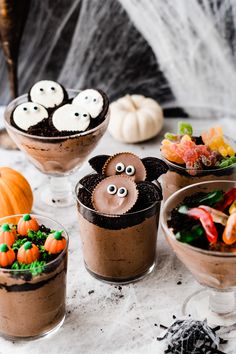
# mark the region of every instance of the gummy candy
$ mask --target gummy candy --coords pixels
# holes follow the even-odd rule
[[[233,148],[228,144],[224,141],[224,138],[222,128],[219,126],[218,126],[210,128],[209,131],[207,131],[202,133],[202,139],[205,145],[206,145],[212,150],[218,151],[223,157],[224,157],[231,156],[229,157],[235,156],[235,152]]]
[[[178,124],[178,132],[180,135],[184,135],[187,134],[191,136],[193,134],[193,130],[191,124],[181,121],[179,121]]]
[[[223,234],[222,238],[225,243],[225,244],[230,245],[236,242],[236,213],[234,213],[229,216],[229,217],[225,228]]]
[[[168,160],[175,163],[180,164],[184,164],[184,162],[182,158],[178,156],[176,152],[175,147],[176,144],[166,139],[165,138],[162,142],[161,151],[162,155]]]
[[[234,201],[231,205],[229,209],[229,214],[232,214],[236,212],[236,200],[234,200]]]

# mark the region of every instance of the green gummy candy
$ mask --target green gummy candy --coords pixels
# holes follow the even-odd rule
[[[178,123],[178,134],[183,135],[188,134],[186,135],[191,135],[193,134],[193,130],[191,124],[181,121],[179,122]]]

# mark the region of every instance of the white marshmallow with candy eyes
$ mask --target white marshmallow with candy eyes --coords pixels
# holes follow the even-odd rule
[[[82,91],[73,99],[72,103],[73,105],[77,105],[85,108],[89,113],[92,118],[94,118],[98,117],[101,112],[102,112],[104,104],[104,100],[102,96],[97,90],[91,89],[87,89]]]
[[[56,82],[49,80],[42,80],[33,85],[29,93],[30,99],[32,102],[36,102],[42,105],[47,108],[53,108],[58,106],[63,102],[65,98],[65,94],[63,89],[61,85]]]
[[[52,122],[55,128],[59,131],[85,131],[88,127],[90,123],[90,116],[88,112],[82,107],[77,106],[70,104],[66,104],[56,110],[53,114],[52,118]]]
[[[27,102],[21,104],[17,106],[13,113],[13,120],[18,127],[25,131],[27,131],[30,127],[35,125],[41,121],[46,118],[48,118],[48,113],[46,109],[41,105],[37,103],[31,102]]]

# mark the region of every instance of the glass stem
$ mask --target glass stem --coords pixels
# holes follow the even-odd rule
[[[227,314],[233,312],[235,309],[235,295],[234,291],[228,291],[212,290],[213,289],[209,290],[209,304],[211,311],[212,311],[220,315]]]
[[[65,202],[72,197],[71,183],[70,182],[68,178],[69,177],[50,177],[50,186],[51,196],[52,202],[56,202],[54,203],[60,202],[64,203]]]

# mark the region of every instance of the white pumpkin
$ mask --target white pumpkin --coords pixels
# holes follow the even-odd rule
[[[129,143],[135,143],[147,140],[157,135],[162,128],[164,119],[163,118],[163,111],[159,104],[153,99],[145,97],[141,95],[127,95],[110,104],[110,122],[108,128],[111,135],[118,141]]]

